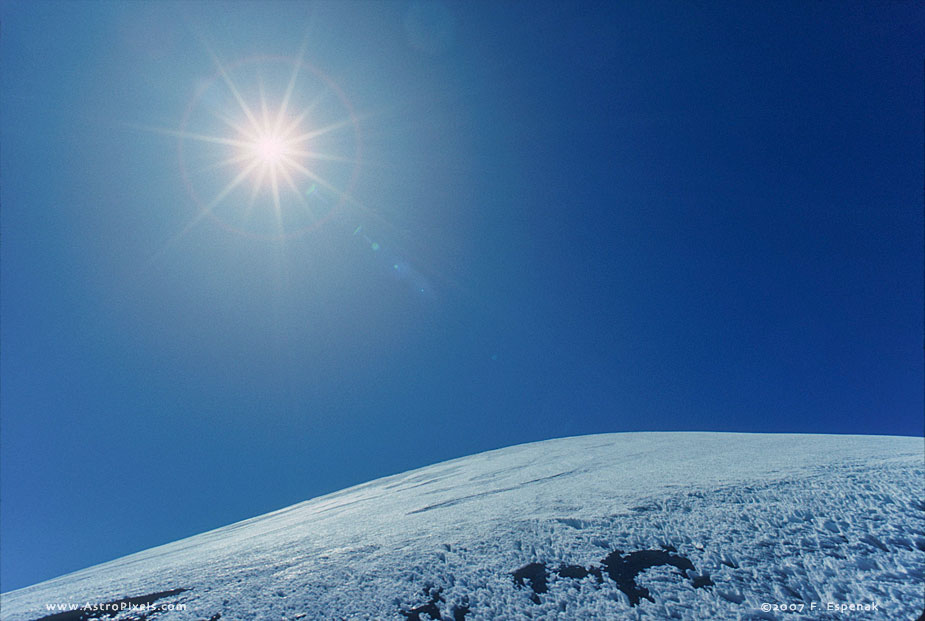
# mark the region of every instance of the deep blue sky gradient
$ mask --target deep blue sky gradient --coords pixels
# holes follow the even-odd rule
[[[925,9],[917,2],[471,2],[420,8],[406,2],[259,3],[7,2],[2,5],[2,219],[0,590],[7,591],[381,476],[484,450],[560,436],[634,430],[695,430],[922,435],[923,431],[923,74]],[[363,161],[353,196],[366,210],[347,206],[318,231],[284,242],[250,239],[203,220],[171,244],[197,209],[181,179],[175,138],[133,128],[136,124],[177,128],[198,84],[216,71],[203,37],[226,63],[262,54],[294,56],[308,31],[306,59],[338,83],[361,118]]]

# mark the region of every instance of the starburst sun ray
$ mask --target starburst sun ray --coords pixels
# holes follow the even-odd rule
[[[203,35],[199,39],[215,70],[212,76],[203,82],[195,94],[178,129],[137,125],[133,127],[179,138],[180,173],[197,207],[182,228],[169,238],[161,252],[187,234],[208,216],[220,224],[249,236],[280,240],[317,228],[333,211],[347,207],[369,212],[352,194],[360,164],[359,119],[338,85],[311,64],[305,58],[309,38],[306,34],[295,57],[257,56],[233,62],[224,61]],[[333,142],[324,136],[342,131]]]

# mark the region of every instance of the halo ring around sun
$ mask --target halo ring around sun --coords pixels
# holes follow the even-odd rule
[[[325,73],[310,63],[286,56],[260,55],[247,58],[225,65],[202,83],[188,104],[180,125],[178,145],[179,166],[184,185],[195,204],[207,217],[226,230],[248,237],[267,240],[277,240],[294,238],[319,228],[330,220],[347,205],[350,200],[359,176],[361,155],[361,136],[359,120],[351,103],[339,85]],[[353,136],[352,152],[342,159],[350,168],[342,187],[330,188],[335,197],[332,207],[310,224],[282,230],[272,234],[249,229],[235,224],[220,216],[198,189],[188,162],[188,137],[196,135],[191,124],[195,112],[203,106],[203,99],[211,90],[216,88],[225,73],[246,69],[258,70],[262,65],[283,63],[300,70],[307,71],[330,91],[343,109],[345,125],[349,126]],[[250,147],[252,158],[260,159],[269,165],[284,152],[286,147],[276,135],[258,136]]]

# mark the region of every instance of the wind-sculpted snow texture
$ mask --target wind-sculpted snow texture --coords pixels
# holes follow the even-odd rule
[[[126,610],[108,618],[158,621],[280,619],[467,619],[739,619],[916,619],[922,612],[925,575],[925,503],[921,438],[699,433],[625,433],[558,439],[488,452],[381,479],[1,596],[2,621],[27,621],[62,613],[47,606],[98,604],[162,595],[149,611]]]

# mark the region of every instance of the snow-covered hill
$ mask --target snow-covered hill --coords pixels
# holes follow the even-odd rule
[[[381,479],[1,596],[2,621],[99,619],[113,608],[125,609],[114,618],[160,621],[238,619],[820,619],[915,619],[922,612],[925,575],[925,505],[922,439],[898,437],[703,433],[625,433],[558,439],[487,452]],[[103,606],[69,612],[54,606]]]

